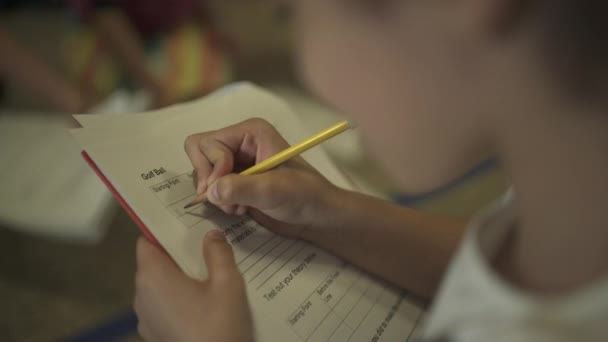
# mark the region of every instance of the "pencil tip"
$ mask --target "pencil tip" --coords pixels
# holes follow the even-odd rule
[[[187,209],[195,205],[195,203],[190,203],[186,205],[185,204],[184,209]]]

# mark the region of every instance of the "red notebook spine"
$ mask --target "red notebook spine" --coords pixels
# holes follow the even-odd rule
[[[81,154],[85,160],[105,185],[119,203],[131,218],[136,224],[142,232],[146,238],[162,250],[166,252],[154,236],[148,229],[141,219],[137,215],[128,204],[107,178],[101,171],[95,163],[89,156],[86,151],[82,151]]]

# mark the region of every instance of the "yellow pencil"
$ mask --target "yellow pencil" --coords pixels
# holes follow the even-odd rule
[[[252,175],[264,172],[272,169],[314,147],[343,132],[351,128],[351,126],[348,121],[344,120],[308,138],[303,141],[284,150],[241,172],[240,175]],[[205,192],[184,207],[186,209],[204,201],[207,197]]]

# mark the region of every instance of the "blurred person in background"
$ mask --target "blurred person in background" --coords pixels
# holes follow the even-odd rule
[[[89,103],[90,99],[71,83],[35,51],[21,43],[6,29],[0,26],[0,82],[9,82],[30,95],[41,99],[50,111],[66,113],[76,113],[83,112]]]
[[[65,2],[72,13],[76,13],[81,22],[93,32],[93,43],[96,47],[84,61],[76,59],[85,53],[87,42],[83,44],[82,39],[75,44],[69,44],[65,53],[68,67],[74,69],[78,65],[84,65],[84,69],[74,71],[76,80],[71,79],[55,70],[33,49],[25,46],[17,41],[7,30],[0,27],[0,77],[6,82],[11,82],[23,89],[42,98],[47,104],[50,110],[68,113],[82,113],[101,100],[105,93],[114,89],[99,89],[94,78],[106,70],[99,70],[99,61],[107,55],[125,72],[127,83],[136,88],[145,90],[150,96],[153,107],[162,107],[184,98],[202,95],[225,82],[227,78],[223,74],[211,80],[199,80],[195,78],[195,82],[205,83],[205,87],[179,92],[177,84],[180,80],[167,81],[152,69],[146,55],[145,44],[162,36],[169,36],[189,22],[195,22],[204,32],[200,32],[201,40],[212,40],[203,1],[187,0],[174,1],[162,0],[71,0]],[[30,6],[60,7],[64,2],[47,0],[34,0],[30,1],[7,1],[3,8]],[[209,75],[222,73],[214,69],[221,69],[226,67],[221,63],[201,66]],[[219,55],[219,45],[206,44],[205,48],[208,55]],[[188,62],[185,57],[180,60],[170,62],[184,64]],[[188,77],[182,74],[173,74],[172,79]],[[177,51],[164,51],[167,56],[175,55]],[[211,78],[201,73],[200,78]],[[188,53],[178,50],[178,55]],[[193,83],[192,79],[184,82]],[[223,56],[215,58],[222,60]]]
[[[0,79],[9,89],[0,113],[0,164],[8,166],[3,168],[0,186],[8,194],[18,194],[0,204],[0,223],[18,231],[80,241],[100,241],[110,220],[99,217],[112,215],[112,203],[106,190],[83,161],[66,127],[79,124],[66,114],[139,112],[151,107],[160,107],[210,92],[230,79],[230,66],[207,21],[204,1],[134,0],[98,1],[75,0],[71,1],[49,0],[0,0]],[[15,108],[17,103],[31,108]],[[21,190],[25,188],[37,189],[32,192]],[[45,168],[31,168],[42,164]],[[47,115],[53,112],[64,115]],[[72,20],[76,13],[79,20]]]
[[[192,20],[200,20],[202,25],[206,25],[206,17],[201,1],[189,0],[170,1],[166,0],[69,0],[70,4],[77,12],[83,21],[90,24],[98,35],[102,45],[109,48],[110,54],[116,58],[119,64],[129,76],[130,80],[150,94],[153,101],[153,107],[163,107],[177,100],[167,84],[154,74],[146,60],[144,43],[163,34],[167,34],[176,30],[185,22]]]
[[[418,295],[434,299],[424,336],[430,341],[608,341],[608,196],[608,23],[605,19],[606,6],[600,1],[495,0],[435,1],[359,0],[288,0],[293,7],[297,53],[303,77],[315,92],[356,121],[372,149],[406,191],[426,191],[455,178],[490,153],[497,153],[510,176],[512,191],[469,224],[459,220],[436,217],[332,186],[299,157],[269,172],[251,177],[232,174],[235,161],[254,163],[288,146],[269,123],[251,120],[220,130],[191,136],[186,141],[187,152],[198,175],[199,191],[208,193],[208,200],[229,213],[248,213],[274,232],[312,242],[356,265]],[[162,251],[142,238],[138,244],[135,306],[141,335],[149,341],[250,341],[254,337],[245,288],[228,242],[216,230],[205,237],[202,247],[210,278],[202,283],[186,277]]]

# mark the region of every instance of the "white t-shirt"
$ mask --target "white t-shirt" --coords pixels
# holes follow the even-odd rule
[[[587,342],[594,341],[608,342],[608,282],[607,278],[569,295],[556,298],[545,298],[527,293],[511,285],[492,269],[490,262],[517,224],[517,219],[512,204],[512,197],[509,193],[506,197],[477,218],[472,224],[450,267],[431,310],[431,314],[426,328],[424,341],[477,342],[529,342],[559,342],[568,341]]]

